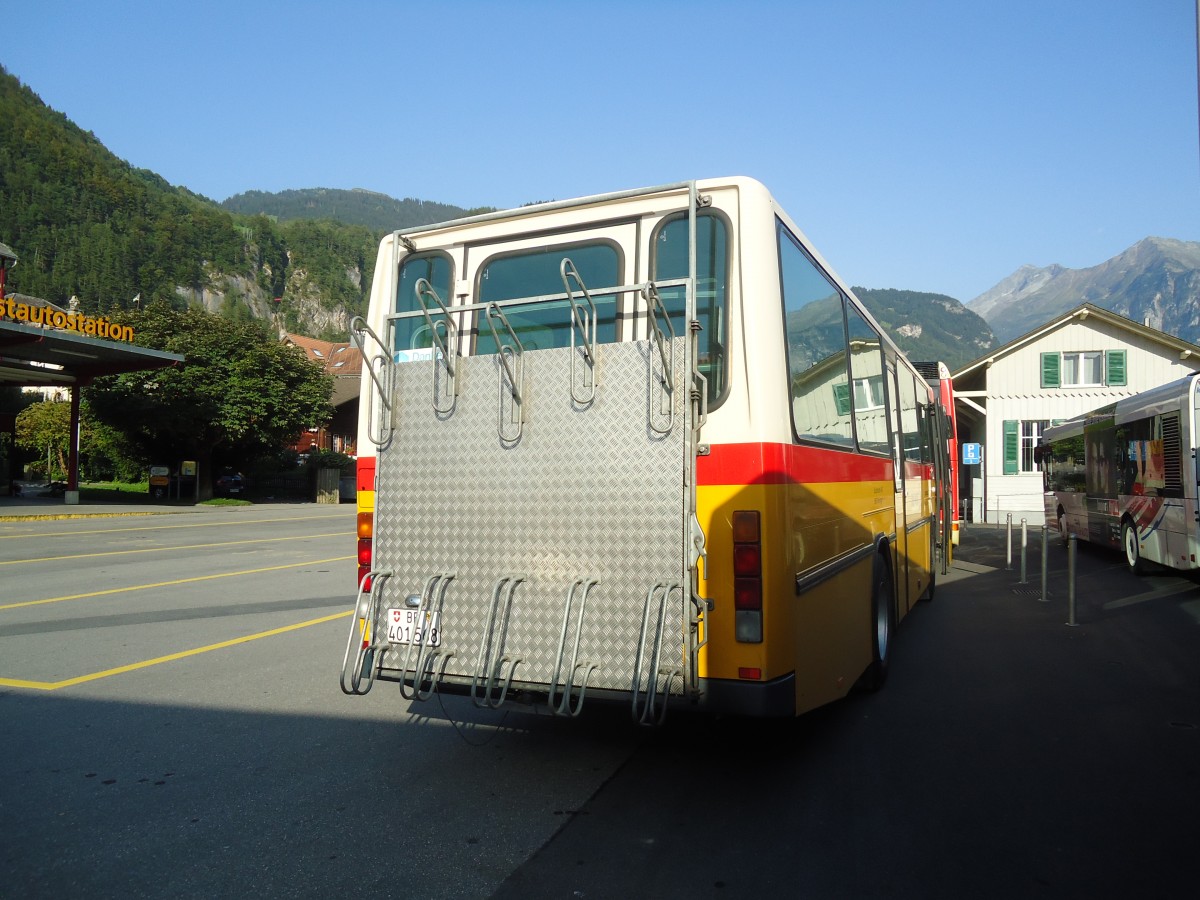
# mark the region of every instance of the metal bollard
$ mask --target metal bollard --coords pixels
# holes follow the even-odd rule
[[[1007,533],[1006,562],[1005,571],[1012,571],[1012,566],[1013,549],[1012,542],[1012,514],[1008,512],[1006,529]]]
[[[1048,528],[1043,524],[1042,531],[1042,557],[1041,580],[1041,594],[1039,598],[1041,602],[1049,602],[1048,593]]]
[[[1076,535],[1071,533],[1068,540],[1068,620],[1067,625],[1073,627],[1077,625],[1076,618],[1076,563],[1077,541]]]
[[[1021,539],[1020,576],[1020,584],[1027,584],[1027,519],[1021,518]]]

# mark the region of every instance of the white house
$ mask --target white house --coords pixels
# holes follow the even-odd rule
[[[1200,370],[1200,347],[1087,303],[966,365],[953,374],[959,441],[982,445],[982,464],[961,466],[960,489],[968,521],[1004,522],[1010,512],[1015,524],[1025,517],[1032,526],[1044,522],[1042,474],[1033,452],[1045,427]]]

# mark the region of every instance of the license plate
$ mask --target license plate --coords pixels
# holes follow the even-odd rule
[[[440,615],[432,615],[428,612],[424,613],[423,620],[419,619],[421,610],[406,608],[389,608],[387,615],[387,638],[390,644],[423,644],[436,647],[441,645]]]

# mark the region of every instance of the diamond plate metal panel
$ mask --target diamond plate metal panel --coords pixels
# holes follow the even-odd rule
[[[575,579],[597,579],[587,604],[578,660],[597,665],[588,686],[630,690],[648,593],[656,583],[685,586],[672,593],[660,667],[686,671],[689,579],[685,547],[689,462],[684,366],[676,363],[672,395],[673,423],[668,435],[658,434],[649,424],[662,425],[661,392],[651,388],[652,344],[637,342],[599,346],[595,399],[583,406],[571,399],[571,347],[525,353],[524,421],[518,441],[502,440],[498,416],[512,406],[499,388],[503,372],[496,356],[460,358],[459,394],[449,414],[434,411],[434,362],[398,364],[394,400],[396,437],[378,456],[374,566],[394,573],[386,582],[381,607],[402,606],[405,595],[418,594],[434,573],[453,573],[442,616],[442,650],[453,653],[446,673],[471,678],[486,634],[494,587],[506,575],[524,578],[514,596],[503,649],[508,657],[518,658],[516,683],[549,684],[563,640],[565,599]],[[405,646],[387,652],[384,669],[402,669]],[[675,361],[685,360],[684,338],[675,340]],[[566,660],[575,636],[572,618]]]

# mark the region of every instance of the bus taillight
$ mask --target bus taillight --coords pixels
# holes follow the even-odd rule
[[[733,537],[735,635],[737,641],[758,643],[763,641],[762,614],[762,556],[760,514],[755,510],[736,510],[732,515]]]
[[[371,581],[368,577],[364,584],[363,579],[371,569],[373,558],[373,514],[369,512],[359,512],[357,520],[357,527],[358,543],[357,547],[358,581],[364,591],[371,591]]]

